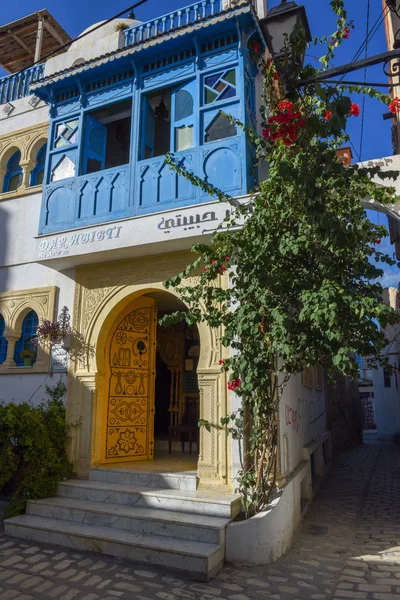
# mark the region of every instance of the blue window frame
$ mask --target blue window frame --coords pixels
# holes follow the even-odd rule
[[[140,161],[164,155],[170,152],[181,152],[193,148],[196,144],[196,121],[195,116],[196,80],[192,80],[176,87],[159,90],[150,94],[142,95],[142,125],[140,149]]]
[[[8,342],[7,341],[4,337],[5,323],[4,318],[1,313],[0,316],[0,364],[4,363],[6,359]]]
[[[21,186],[22,182],[23,174],[22,168],[20,165],[21,153],[18,149],[10,158],[7,164],[7,170],[4,179],[3,189],[3,193],[8,192],[15,191]]]
[[[127,99],[105,105],[95,111],[85,112],[83,123],[84,123],[81,147],[81,163],[80,174],[85,175],[128,164],[130,158],[131,136],[132,102],[132,97]]]
[[[36,347],[34,343],[34,340],[39,322],[38,317],[35,311],[31,310],[25,317],[22,324],[21,336],[17,342],[16,342],[14,354],[14,360],[17,366],[23,366],[24,364],[23,359],[19,356],[23,349],[28,349],[34,352],[34,363],[36,360]]]
[[[237,118],[239,117],[239,106],[237,88],[237,70],[234,66],[226,69],[204,75],[203,80],[202,99],[203,97],[202,114],[203,137],[202,143],[214,142],[228,138],[238,135],[237,126],[233,123],[223,114],[225,113]]]
[[[40,149],[37,154],[36,160],[36,164],[34,168],[31,173],[30,182],[31,186],[41,185],[43,183],[44,175],[45,162],[46,156],[47,144],[44,144]]]
[[[236,68],[231,68],[204,77],[204,83],[203,87],[204,93],[204,98],[203,100],[206,105],[219,101],[231,99],[237,97],[236,84]]]
[[[61,121],[57,121],[54,125],[49,155],[48,183],[55,182],[60,180],[74,177],[76,173],[79,137],[80,121],[78,116]]]

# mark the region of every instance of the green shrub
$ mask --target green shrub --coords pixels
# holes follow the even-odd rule
[[[55,494],[58,482],[62,479],[72,477],[72,465],[67,459],[66,449],[69,433],[63,399],[66,391],[65,385],[61,381],[54,387],[45,386],[49,397],[36,407],[29,402],[18,404],[0,402],[0,494],[9,498],[10,502],[5,512],[7,518],[24,512],[27,500],[49,497]]]

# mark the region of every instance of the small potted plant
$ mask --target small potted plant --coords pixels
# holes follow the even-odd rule
[[[26,348],[20,352],[20,356],[23,360],[24,366],[25,366],[29,367],[33,365],[33,361],[35,356],[35,352],[29,349]]]

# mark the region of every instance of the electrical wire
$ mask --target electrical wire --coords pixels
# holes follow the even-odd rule
[[[389,12],[388,8],[382,10],[381,14],[378,17],[371,29],[371,31],[366,33],[366,38],[362,44],[354,57],[352,62],[356,61],[361,55],[364,49],[364,46],[368,45],[382,24],[383,24],[386,17]]]
[[[389,12],[389,8],[383,9],[373,25],[370,32],[368,34],[368,28],[365,40],[364,40],[354,56],[351,62],[357,61],[366,47],[367,49],[369,43],[380,27]],[[350,144],[356,155],[359,161],[362,162],[361,156],[350,138]],[[345,73],[341,76],[340,81],[344,81],[344,80],[348,73]]]
[[[48,58],[68,47],[73,43],[81,39],[113,21],[114,20],[124,15],[129,11],[133,11],[134,9],[147,2],[149,0],[138,0],[134,5],[130,6],[124,10],[111,17],[105,21],[98,24],[94,27],[87,31],[81,34],[67,43],[60,46],[48,54],[38,60],[33,62],[30,66],[24,68],[14,73],[9,74],[9,76],[2,79],[2,81],[5,81],[23,73],[24,71],[28,70],[38,64],[40,64]]]
[[[360,57],[366,45],[368,45],[380,27],[383,23],[390,9],[387,8],[382,10],[380,14],[376,20],[369,33],[367,32],[366,38],[362,43],[359,49],[358,49],[351,62],[357,61]],[[347,74],[348,73],[344,73],[341,77],[342,82],[347,75]]]
[[[361,160],[362,155],[363,143],[364,131],[365,109],[365,100],[366,98],[364,94],[362,98],[361,119],[360,142],[360,150],[359,155]],[[366,31],[365,55],[366,59],[368,56],[368,44],[369,32],[370,10],[370,0],[367,0],[367,8]],[[366,83],[367,77],[367,69],[365,66],[364,73],[364,84]]]

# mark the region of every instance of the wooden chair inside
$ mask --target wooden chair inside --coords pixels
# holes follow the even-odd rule
[[[189,445],[189,454],[192,454],[192,445],[194,441],[199,449],[199,429],[198,425],[199,417],[199,412],[198,399],[194,397],[185,397],[185,408],[181,424],[175,425],[171,425],[168,432],[169,436],[169,452],[171,455],[172,449],[172,442],[174,438],[180,440],[183,453],[185,450],[185,442],[188,441]]]

